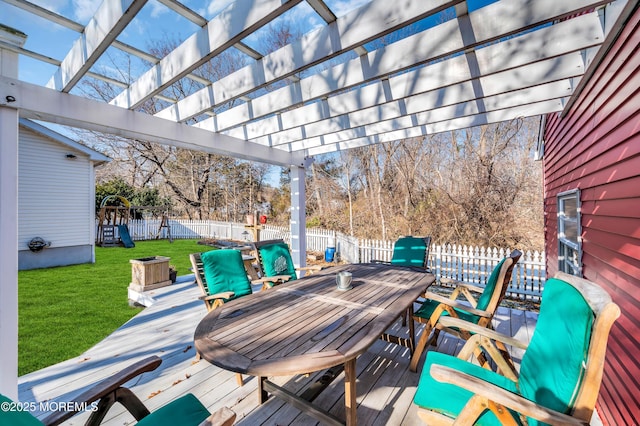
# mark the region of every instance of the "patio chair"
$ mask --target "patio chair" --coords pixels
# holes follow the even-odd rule
[[[394,244],[391,262],[389,262],[378,260],[372,260],[371,263],[382,263],[401,266],[413,267],[428,270],[428,261],[431,239],[431,237],[422,237],[406,236],[398,239]]]
[[[492,328],[491,322],[495,312],[504,297],[509,284],[514,266],[520,259],[522,252],[515,250],[499,262],[492,272],[483,288],[460,282],[454,282],[455,287],[449,298],[429,291],[422,295],[427,299],[413,315],[413,320],[426,325],[417,343],[410,362],[410,370],[415,372],[421,356],[425,349],[430,344],[436,346],[439,333],[442,329],[466,340],[471,336],[467,330],[457,330],[453,328],[444,328],[440,322],[441,317],[449,316],[466,320],[484,327]],[[458,300],[458,296],[464,296],[468,305]],[[477,300],[473,295],[472,291],[480,295]]]
[[[287,280],[289,276],[280,276],[249,281],[240,250],[223,249],[209,251],[202,253],[195,253],[190,255],[195,277],[202,294],[199,298],[206,304],[207,311],[211,311],[229,301],[252,293],[252,284],[262,284],[262,290],[269,289],[279,280]],[[238,386],[244,386],[242,374],[238,373],[236,375]],[[200,360],[200,354],[196,353],[196,358]]]
[[[98,383],[76,397],[74,401],[65,402],[64,407],[70,411],[57,410],[40,421],[27,410],[6,410],[14,404],[10,399],[0,394],[0,401],[3,405],[0,415],[0,424],[13,426],[42,425],[52,426],[61,424],[83,410],[84,407],[95,407],[85,425],[99,425],[113,404],[118,401],[134,416],[140,426],[184,425],[184,426],[205,424],[220,426],[231,426],[235,420],[236,414],[230,409],[225,407],[212,414],[204,406],[193,394],[187,394],[173,401],[151,413],[134,393],[123,385],[127,382],[145,372],[154,370],[163,362],[158,356],[151,356],[128,367],[113,376]],[[16,407],[27,406],[23,404],[15,404]]]
[[[252,293],[251,284],[262,284],[262,290],[270,288],[277,282],[287,280],[288,276],[280,276],[249,281],[243,262],[241,253],[236,250],[224,249],[226,250],[213,250],[203,253],[192,253],[190,257],[196,281],[202,293],[199,299],[204,301],[208,312],[230,300]]]
[[[289,281],[297,279],[297,273],[300,271],[311,273],[322,269],[320,265],[302,267],[296,268],[293,263],[288,245],[281,239],[267,240],[254,242],[253,245],[257,255],[259,271],[261,277],[269,277],[273,278],[284,275],[288,275],[290,277]]]
[[[420,417],[427,424],[498,424],[566,424],[587,425],[591,419],[601,384],[608,337],[611,328],[621,311],[603,288],[590,281],[559,272],[555,277],[546,282],[537,323],[528,346],[512,338],[458,319],[447,318],[442,321],[458,328],[467,327],[475,334],[465,345],[457,357],[429,351],[414,400]],[[518,375],[509,359],[502,358],[495,345],[495,341],[525,349]],[[488,353],[506,374],[502,375],[466,361],[473,352],[480,349]]]

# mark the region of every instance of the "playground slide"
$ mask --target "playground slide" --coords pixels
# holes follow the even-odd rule
[[[122,242],[125,248],[131,248],[135,247],[135,244],[131,238],[127,225],[118,225],[119,235]]]

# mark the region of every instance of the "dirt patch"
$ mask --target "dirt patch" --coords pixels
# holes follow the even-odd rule
[[[323,252],[307,251],[307,265],[312,266],[320,265],[324,268],[335,266],[342,264],[346,264],[346,262],[337,262],[334,257],[334,262],[328,262],[325,260],[325,256]]]

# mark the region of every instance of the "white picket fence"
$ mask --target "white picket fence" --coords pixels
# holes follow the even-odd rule
[[[477,247],[462,245],[432,245],[429,254],[429,267],[438,278],[445,277],[474,284],[482,287],[493,269],[501,259],[510,253],[506,249]],[[350,263],[368,262],[372,260],[389,261],[392,257],[394,241],[388,241],[360,239],[325,229],[312,228],[307,230],[307,250],[324,253],[329,244],[335,245],[337,259]],[[545,273],[544,252],[525,251],[514,269],[507,295],[516,299],[539,301],[545,282]],[[171,236],[175,239],[219,238],[251,241],[252,237],[245,224],[229,222],[188,220],[170,220]],[[166,228],[160,229],[160,220],[137,220],[129,222],[129,232],[134,240],[145,240],[168,237]],[[289,243],[291,238],[289,228],[265,225],[261,229],[260,240],[282,239]]]
[[[510,254],[510,250],[503,249],[461,245],[438,245],[432,244],[429,253],[429,268],[438,278],[445,277],[483,287],[493,269],[502,259]],[[544,252],[533,251],[524,251],[517,265],[513,269],[511,281],[507,291],[507,296],[523,300],[540,301],[541,295],[546,278],[544,257]],[[359,255],[358,262],[369,262],[373,260],[380,260],[387,261],[391,260],[394,242],[377,240],[361,240],[357,241]]]

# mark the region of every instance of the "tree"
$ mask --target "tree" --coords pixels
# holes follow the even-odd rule
[[[523,119],[460,131],[451,132],[449,139],[441,139],[440,147],[446,154],[441,172],[445,178],[437,185],[441,195],[439,208],[447,212],[449,226],[444,229],[440,238],[452,241],[460,241],[491,246],[512,246],[528,240],[528,232],[517,226],[520,215],[525,211],[516,204],[525,193],[536,193],[535,186],[541,184],[539,169],[530,156],[535,140],[535,131],[524,124]]]
[[[93,134],[85,139],[93,140],[93,147],[106,153],[114,160],[100,171],[99,180],[108,180],[118,175],[135,188],[157,188],[162,196],[171,198],[177,215],[200,219],[212,217],[236,220],[244,214],[262,207],[264,180],[268,170],[266,165],[248,163],[222,156],[176,148],[139,140],[131,140],[100,134]],[[234,49],[227,49],[192,73],[210,81],[217,81],[248,64],[250,58]],[[152,114],[171,104],[163,98],[182,99],[203,88],[203,84],[195,79],[183,78],[164,90],[161,95],[145,102],[138,108]],[[260,49],[266,54],[289,43],[300,35],[289,22],[283,21],[276,25],[269,25],[260,41]],[[131,83],[138,67],[136,58],[125,54],[118,56],[111,51],[104,55],[111,64],[101,72],[127,84]],[[81,89],[90,97],[108,101],[114,98],[122,89],[104,81],[85,78]],[[179,42],[166,36],[149,44],[149,53],[158,58],[164,57],[177,46]],[[234,99],[214,108],[214,113],[229,108],[242,101]],[[190,119],[195,122],[209,116],[204,115]],[[270,91],[277,84],[264,88]],[[142,68],[147,69],[149,64],[145,64]]]
[[[124,181],[120,176],[109,181],[97,184],[95,194],[96,211],[98,213],[104,199],[110,196],[116,196],[125,198],[133,206],[160,206],[167,205],[167,200],[162,198],[156,188],[145,188],[137,189]],[[106,205],[118,205],[122,202],[116,198],[112,200],[107,200]]]
[[[342,205],[342,215],[333,210],[332,217],[338,216],[335,229],[364,238],[394,239],[403,235],[431,235],[434,241],[492,246],[511,246],[523,245],[528,248],[542,249],[541,165],[532,159],[532,149],[537,139],[538,119],[522,119],[498,124],[353,149],[340,154],[337,159],[339,190],[333,190],[322,197],[325,204]]]

